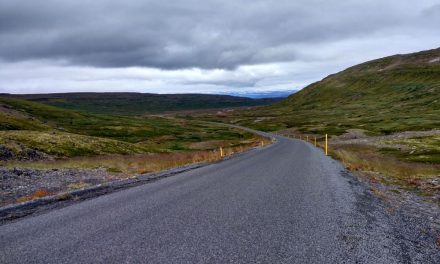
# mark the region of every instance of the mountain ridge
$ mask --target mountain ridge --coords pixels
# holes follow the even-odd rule
[[[281,98],[259,98],[259,99],[228,95],[196,94],[198,93],[182,94],[159,94],[147,93],[113,92],[106,93],[92,92],[85,92],[83,93],[64,93],[42,94],[0,94],[0,97],[9,97],[28,100],[68,109],[101,114],[108,114],[115,113],[129,115],[137,115],[185,110],[192,110],[235,107],[252,106],[267,105],[281,100]]]

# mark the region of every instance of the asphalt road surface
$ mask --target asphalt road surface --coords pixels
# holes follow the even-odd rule
[[[275,144],[248,152],[231,159],[140,186],[113,193],[0,226],[0,263],[408,263],[412,262],[435,263],[439,255],[427,254],[421,249],[412,250],[402,239],[401,232],[386,214],[378,199],[373,196],[352,176],[344,172],[340,164],[325,156],[322,151],[305,142],[278,137]]]

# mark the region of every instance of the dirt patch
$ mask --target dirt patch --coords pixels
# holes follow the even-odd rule
[[[18,146],[14,149],[11,148],[4,145],[0,144],[0,161],[9,161],[13,160],[22,161],[33,161],[46,160],[50,160],[53,158],[48,155],[40,151],[33,149],[27,148],[21,145]]]
[[[0,102],[0,112],[10,116],[13,116],[23,118],[27,118],[31,119],[32,118],[28,116],[22,112],[19,111],[14,109],[14,108],[8,105],[2,104]]]
[[[12,160],[14,157],[15,156],[13,151],[10,150],[10,149],[3,145],[0,145],[0,160],[4,161],[8,160]]]
[[[255,123],[262,122],[262,121],[274,119],[274,117],[258,117],[252,122]]]
[[[348,140],[363,139],[367,138],[366,133],[365,135],[365,130],[359,129],[348,129],[346,133],[338,137],[337,136],[337,140]]]

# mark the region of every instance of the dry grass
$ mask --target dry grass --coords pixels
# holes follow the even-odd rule
[[[16,201],[19,203],[25,202],[44,197],[51,195],[53,194],[49,192],[48,191],[43,189],[40,189],[27,196],[19,197]]]
[[[378,149],[370,146],[356,145],[331,145],[331,155],[339,160],[351,171],[358,171],[368,176],[369,180],[373,182],[378,182],[396,184],[406,188],[422,191],[423,194],[430,195],[437,191],[437,186],[429,186],[426,183],[433,179],[438,178],[440,174],[440,165],[415,162],[402,161],[395,157],[381,153]]]
[[[134,174],[141,174],[145,173],[156,172],[167,169],[196,163],[217,161],[221,159],[219,148],[212,150],[205,150],[178,152],[141,154],[129,155],[103,155],[91,157],[78,157],[60,160],[50,161],[28,162],[11,162],[7,163],[7,167],[15,167],[41,169],[56,169],[61,168],[88,169],[105,168],[111,174],[120,175],[117,177],[128,177]],[[226,156],[245,151],[253,147],[261,145],[262,140],[265,145],[270,144],[270,140],[266,139],[256,138],[251,141],[247,141],[243,144],[232,146],[223,146],[223,153]]]

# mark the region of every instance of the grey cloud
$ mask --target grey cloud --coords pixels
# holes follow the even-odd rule
[[[228,87],[237,88],[246,88],[255,87],[256,85],[262,78],[253,78],[249,80],[243,79],[245,80],[221,80],[201,81],[182,81],[181,83],[184,85],[201,85],[199,84],[207,85],[211,85]]]
[[[439,26],[440,20],[440,4],[438,4],[424,10],[421,15],[421,19],[425,24],[425,26]]]
[[[274,62],[302,60],[301,53],[295,45],[320,44],[352,38],[361,37],[406,23],[412,19],[412,7],[397,0],[389,1],[321,1],[317,0],[285,1],[240,0],[228,1],[209,0],[154,1],[128,0],[124,1],[48,0],[43,1],[25,0],[6,1],[0,0],[0,58],[7,61],[21,61],[37,59],[62,60],[73,65],[87,65],[99,67],[119,67],[140,66],[165,69],[198,68],[210,69],[215,68],[233,69],[241,65]],[[437,21],[438,17],[426,15],[424,19]],[[426,13],[438,12],[436,7]]]

